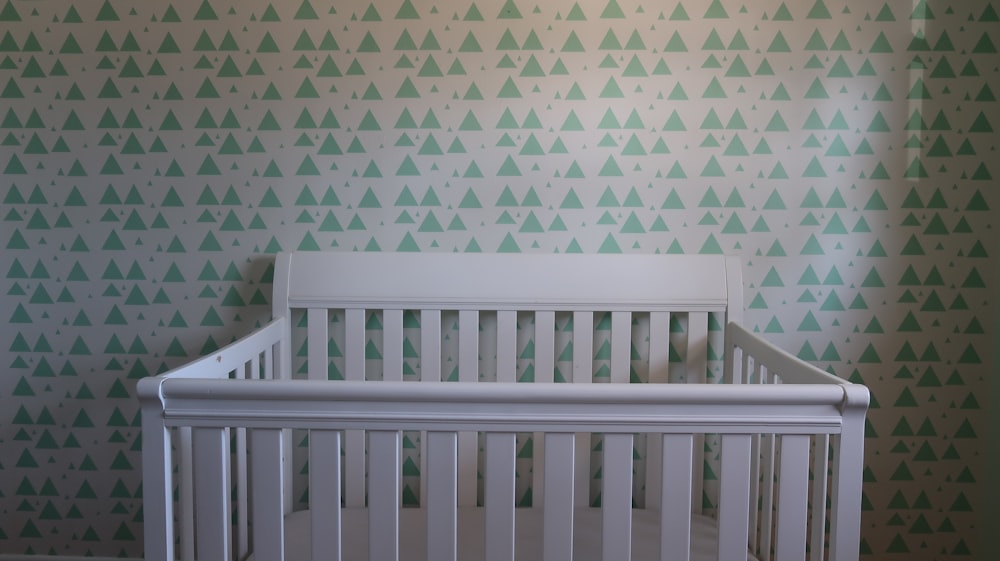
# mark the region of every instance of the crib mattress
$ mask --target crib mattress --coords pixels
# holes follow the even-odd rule
[[[575,515],[574,556],[575,561],[601,561],[601,510],[594,508],[578,508]],[[400,517],[400,561],[426,561],[426,511],[422,509],[402,509]],[[542,560],[542,510],[526,508],[516,510],[516,545],[515,558],[519,560]],[[473,561],[483,559],[483,527],[484,509],[468,507],[458,509],[458,560]],[[637,509],[633,511],[632,546],[632,560],[639,561],[659,559],[659,516],[657,512]],[[368,517],[365,508],[343,509],[343,560],[352,561],[368,560]],[[311,514],[307,509],[289,514],[285,519],[285,561],[310,561]],[[691,561],[714,561],[717,557],[717,529],[714,519],[694,514],[692,522]],[[756,561],[755,557],[748,552],[747,561]]]

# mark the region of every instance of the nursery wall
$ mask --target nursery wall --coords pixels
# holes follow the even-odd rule
[[[865,478],[864,558],[947,559],[978,555],[993,354],[997,269],[997,108],[999,23],[995,2],[962,0],[896,2],[737,0],[453,1],[214,0],[165,2],[1,0],[0,5],[0,409],[0,553],[141,556],[140,436],[134,382],[225,344],[269,318],[270,260],[277,250],[395,251],[728,253],[744,257],[747,323],[795,354],[873,389]]]

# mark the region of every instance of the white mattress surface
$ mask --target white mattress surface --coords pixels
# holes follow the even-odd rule
[[[574,529],[574,561],[601,561],[601,510],[594,508],[576,509]],[[426,510],[413,508],[401,510],[400,519],[400,561],[426,561]],[[516,510],[516,541],[515,560],[542,560],[542,513],[541,509],[523,508]],[[633,536],[632,557],[633,561],[659,560],[659,514],[654,511],[634,509],[632,531]],[[458,559],[462,561],[483,560],[483,526],[484,510],[480,508],[460,508],[458,514]],[[366,509],[343,509],[343,560],[348,561],[368,560],[368,518]],[[311,514],[307,509],[287,515],[285,526],[285,561],[310,561]],[[717,531],[715,520],[704,516],[694,515],[692,522],[691,561],[714,561],[717,557]],[[754,561],[754,557],[748,553],[747,560]]]

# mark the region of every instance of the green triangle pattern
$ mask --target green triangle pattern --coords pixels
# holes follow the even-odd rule
[[[12,520],[0,532],[0,550],[21,554],[141,557],[141,484],[134,381],[205,353],[261,324],[269,316],[271,257],[278,250],[644,253],[725,253],[743,258],[748,326],[838,376],[871,385],[875,395],[868,442],[864,554],[872,559],[899,552],[914,560],[978,554],[977,527],[988,471],[980,464],[994,361],[998,241],[995,136],[999,126],[996,4],[945,0],[895,4],[677,2],[667,6],[622,2],[459,2],[435,6],[404,0],[332,7],[309,0],[236,4],[202,0],[189,5],[0,2],[0,229],[2,289],[0,400],[12,416],[1,420],[0,507]],[[519,377],[535,378],[531,337],[520,342]],[[405,495],[419,501],[419,464],[410,456]],[[518,478],[518,499],[530,504],[530,477]],[[680,338],[669,349],[676,364],[684,347]],[[334,359],[329,376],[342,377]]]

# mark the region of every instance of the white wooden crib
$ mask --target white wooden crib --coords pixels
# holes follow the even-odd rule
[[[403,254],[345,253],[280,253],[274,265],[272,321],[250,335],[173,371],[139,381],[142,408],[145,548],[146,561],[318,560],[712,560],[843,561],[858,560],[866,387],[845,382],[782,351],[741,327],[742,287],[739,260],[720,256]]]

